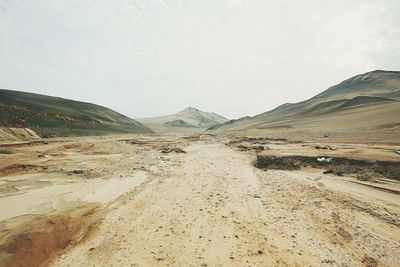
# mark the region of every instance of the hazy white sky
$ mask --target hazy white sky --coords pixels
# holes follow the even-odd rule
[[[352,76],[375,69],[400,70],[400,0],[390,0],[188,0],[37,0],[33,1],[15,0],[0,0],[0,88],[6,88],[65,97],[104,105],[132,117],[142,117],[174,113],[188,106],[193,106],[206,111],[213,111],[230,118],[252,115],[264,112],[286,102],[296,102],[309,98],[330,86]]]

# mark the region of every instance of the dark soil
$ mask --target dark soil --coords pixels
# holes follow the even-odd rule
[[[326,169],[325,173],[333,173],[338,175],[353,174],[359,177],[367,177],[372,175],[377,176],[381,176],[393,179],[400,180],[400,162],[396,161],[373,161],[340,157],[330,157],[322,156],[318,157],[304,156],[286,156],[282,157],[272,156],[262,156],[258,155],[255,164],[256,167],[262,169],[294,170],[298,170],[302,167],[308,167]],[[316,159],[323,157],[331,159],[329,162],[325,161],[321,162]]]

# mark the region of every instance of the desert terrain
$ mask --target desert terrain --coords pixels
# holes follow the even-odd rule
[[[253,267],[400,267],[400,0],[362,1],[186,0],[0,1],[0,210],[0,267],[130,267],[134,266]]]
[[[395,153],[398,143],[386,143],[341,142],[326,136],[315,142],[297,134],[288,138],[277,138],[202,134],[190,135],[136,135],[95,136],[43,139],[29,142],[5,141],[1,142],[0,163],[0,260],[1,266],[397,266],[400,261],[400,195],[399,169],[400,155]],[[338,162],[335,166],[318,161],[323,157]],[[285,157],[299,156],[294,165]],[[389,166],[386,171],[379,172],[381,166]],[[267,166],[271,157],[278,160]]]
[[[273,110],[254,116],[229,121],[220,115],[191,107],[171,115],[142,119],[132,119],[108,108],[87,102],[0,89],[0,266],[24,266],[266,266],[398,266],[400,259],[400,174],[399,96],[400,72],[377,70],[352,77],[305,101],[282,105]]]

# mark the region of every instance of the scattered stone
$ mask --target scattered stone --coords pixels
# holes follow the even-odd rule
[[[340,221],[340,215],[338,213],[334,212],[331,214],[331,216],[332,218],[335,223],[339,223]]]
[[[269,149],[261,145],[255,144],[254,144],[250,146],[241,144],[236,146],[239,150],[243,152],[252,150],[258,153],[263,151],[267,149]]]
[[[243,152],[251,150],[252,149],[248,146],[243,145],[240,145],[236,146],[239,150]]]
[[[185,153],[187,152],[183,150],[183,149],[175,147],[164,147],[161,149],[161,153],[167,154],[172,152],[179,153]]]
[[[144,144],[144,142],[140,140],[132,140],[128,142],[131,144]]]
[[[357,179],[361,181],[366,181],[370,180],[370,176],[366,174],[360,173],[358,174],[357,175]]]
[[[348,241],[352,240],[352,237],[350,233],[345,230],[341,227],[340,226],[337,230],[337,233],[346,240]]]
[[[264,146],[257,145],[253,145],[252,148],[253,150],[257,152],[261,152],[265,150]]]
[[[362,261],[362,263],[364,263],[366,267],[376,267],[378,266],[378,262],[373,258],[366,255],[365,255]]]
[[[316,145],[314,148],[318,150],[336,150],[336,149],[328,145]]]
[[[343,176],[344,173],[342,171],[334,169],[328,169],[330,170],[326,170],[322,173],[325,174],[334,174],[338,176]]]

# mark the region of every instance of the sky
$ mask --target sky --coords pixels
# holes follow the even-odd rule
[[[259,114],[285,103],[305,100],[350,77],[376,69],[400,70],[400,0],[390,0],[183,0],[0,0],[0,88],[45,94],[100,104],[134,118],[172,114],[190,106],[206,111],[217,113],[231,119]]]

